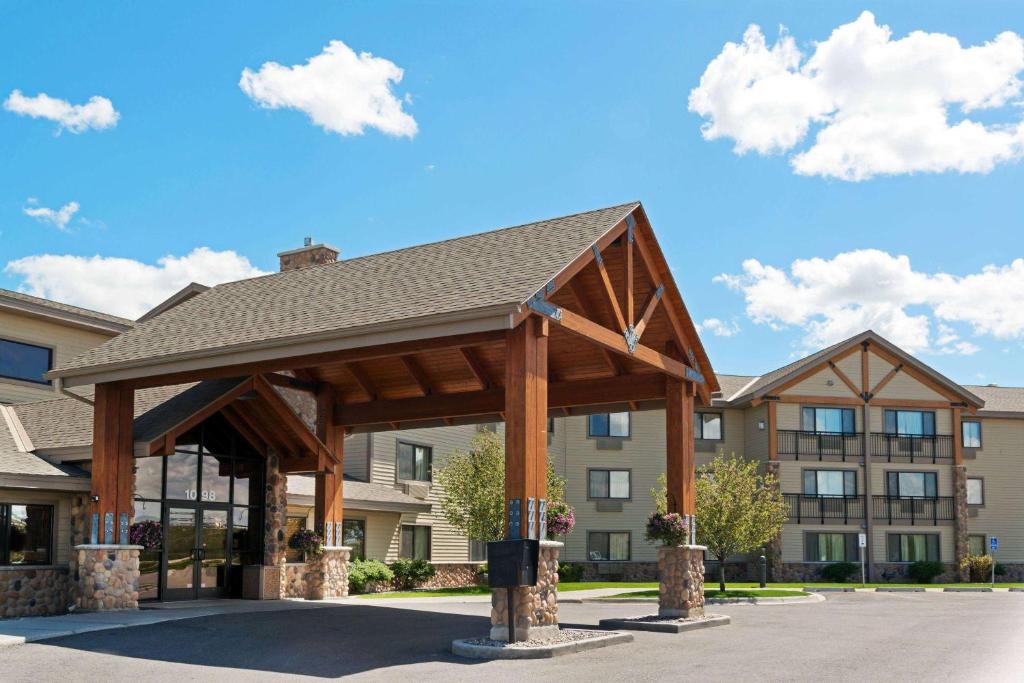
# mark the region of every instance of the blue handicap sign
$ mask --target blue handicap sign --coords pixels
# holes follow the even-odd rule
[[[990,540],[990,548],[993,552],[994,551],[998,550],[999,543],[998,542],[998,538],[996,537],[991,537]]]

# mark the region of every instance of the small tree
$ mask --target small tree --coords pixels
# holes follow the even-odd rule
[[[502,539],[504,534],[504,501],[505,457],[503,441],[499,436],[491,432],[481,432],[473,440],[469,452],[458,451],[452,454],[436,473],[436,480],[446,491],[441,500],[441,508],[446,520],[456,529],[472,540],[493,541]],[[547,500],[549,505],[564,500],[565,480],[557,475],[549,462],[547,477]]]
[[[705,545],[719,563],[720,590],[725,591],[725,560],[734,554],[748,552],[768,543],[779,534],[788,514],[787,506],[772,474],[759,475],[757,461],[746,461],[741,458],[718,455],[713,462],[699,470],[696,482],[696,527],[698,543]]]

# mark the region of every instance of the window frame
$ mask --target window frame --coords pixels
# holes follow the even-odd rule
[[[857,475],[858,470],[847,468],[822,468],[803,468],[801,471],[801,495],[835,499],[844,498],[856,498],[859,496],[860,486]],[[842,472],[844,481],[844,491],[843,495],[827,494],[818,493],[819,485],[817,474],[821,472]],[[815,473],[815,493],[806,493],[806,475],[809,473]],[[847,472],[853,474],[853,493],[846,493]]]
[[[587,439],[617,439],[626,440],[632,438],[632,411],[602,412],[594,413],[587,415]],[[611,435],[611,414],[625,414],[627,417],[627,433],[624,435]],[[603,435],[599,434],[594,434],[592,430],[592,418],[599,415],[603,415],[607,417],[608,433]]]
[[[808,433],[826,436],[849,436],[857,434],[857,413],[856,409],[847,407],[824,405],[800,405],[800,415],[801,431]],[[820,410],[832,410],[839,411],[841,416],[841,420],[844,426],[843,430],[838,432],[822,431],[818,431],[816,427],[816,413]],[[845,429],[845,415],[852,414],[852,430],[848,432]],[[806,411],[813,411],[815,414],[811,425],[807,424],[806,416]]]
[[[56,347],[47,344],[4,336],[0,338],[0,348],[3,342],[45,350],[48,355],[48,366],[44,374],[53,369],[56,358]],[[30,386],[41,387],[52,387],[52,381],[41,378],[37,380],[27,379],[23,377],[17,377],[0,373],[0,380],[17,383],[23,383]]]
[[[362,527],[363,536],[362,541],[362,554],[358,555],[353,551],[350,556],[350,560],[360,559],[361,560],[366,560],[367,530],[367,519],[360,517],[353,517],[351,518],[343,517],[342,523],[342,539],[343,543],[346,543],[345,534],[345,525],[349,523],[360,524]]]
[[[936,411],[932,410],[903,409],[899,408],[886,408],[883,412],[883,430],[886,435],[891,436],[914,438],[933,438],[938,436]],[[908,434],[899,432],[899,413],[914,413],[931,416],[932,433]],[[889,415],[894,415],[895,427],[895,431],[890,431],[889,427]],[[924,427],[924,419],[922,416],[922,427]]]
[[[725,427],[724,412],[718,411],[694,411],[694,423],[693,427],[695,432],[694,437],[696,441],[714,442],[717,443],[724,442],[725,438]],[[704,438],[704,428],[705,424],[703,419],[705,415],[717,416],[719,420],[719,428],[720,436],[717,438]],[[700,428],[699,435],[697,432],[699,423]]]
[[[916,471],[910,470],[885,470],[885,485],[886,497],[894,499],[909,500],[937,500],[939,497],[939,483],[938,472],[925,470],[920,470]],[[934,478],[934,482],[935,496],[928,496],[926,492],[925,496],[916,496],[904,495],[900,492],[899,479],[902,474],[915,475],[921,475],[925,478],[924,485],[924,489],[927,493],[927,479],[929,475]],[[894,475],[896,475],[897,488],[896,493],[892,491],[890,485],[890,478]]]
[[[600,501],[632,501],[632,469],[626,468],[599,467],[597,468],[587,468],[586,485],[587,483],[587,500]],[[615,497],[611,495],[611,472],[623,472],[627,473],[628,484],[629,492],[627,497]],[[608,496],[591,496],[591,477],[593,472],[603,472],[608,473]]]
[[[916,532],[912,533],[902,532],[891,532],[886,534],[886,558],[889,563],[900,564],[910,564],[918,560],[893,559],[892,552],[892,539],[896,538],[900,539],[905,536],[921,536],[925,537],[926,549],[926,556],[924,561],[937,561],[941,562],[941,535],[937,533]],[[933,546],[935,550],[935,558],[929,557],[929,551]],[[929,545],[929,539],[935,539],[934,545]],[[899,541],[900,550],[902,551],[902,540]]]
[[[981,420],[963,420],[961,423],[961,443],[963,448],[968,449],[975,450],[983,448],[983,430]],[[965,429],[968,425],[977,426],[977,436],[978,446],[971,446],[966,443],[966,434]]]
[[[587,562],[628,562],[632,561],[632,531],[617,529],[608,530],[597,529],[599,530],[587,530],[586,552]],[[625,534],[627,542],[626,545],[627,551],[625,559],[611,559],[611,545],[610,538],[612,534]],[[592,559],[591,553],[592,543],[592,537],[601,534],[607,536],[608,559]]]
[[[468,547],[468,561],[472,563],[483,563],[487,562],[487,541],[482,541],[474,539],[467,539]],[[482,559],[474,559],[474,544],[478,544],[477,548],[481,546],[483,550],[482,555]]]
[[[400,535],[399,557],[403,559],[422,559],[427,562],[431,562],[432,552],[432,525],[414,524],[401,524]],[[416,558],[416,534],[415,529],[426,529],[425,538],[426,536],[426,552],[423,558]],[[403,547],[404,533],[406,528],[413,528],[413,546],[411,555],[405,555]]]
[[[56,565],[54,553],[55,549],[54,537],[56,505],[49,503],[23,502],[1,502],[0,507],[0,566],[9,567],[40,567]],[[47,531],[47,561],[39,563],[12,563],[10,559],[10,532],[12,520],[12,510],[14,506],[37,507],[47,508],[49,512],[49,527]]]
[[[968,554],[974,554],[970,552],[970,543],[972,538],[981,538],[981,556],[987,556],[989,552],[988,543],[988,538],[986,534],[968,534]]]
[[[984,477],[968,476],[965,482],[965,488],[967,504],[971,508],[981,508],[985,506],[985,494]],[[971,481],[979,481],[981,497],[981,501],[977,503],[970,503],[970,487],[969,485]]]
[[[858,536],[858,532],[814,530],[803,532],[803,562],[822,565],[832,564],[840,562],[860,562],[860,552]],[[812,536],[816,537],[822,535],[838,535],[843,537],[844,548],[843,553],[844,559],[838,560],[827,560],[811,559],[811,545],[809,541]],[[815,548],[820,547],[815,537]]]
[[[433,445],[406,439],[396,439],[395,462],[395,483],[422,483],[433,484]],[[427,474],[427,479],[409,478],[405,478],[401,476],[401,453],[403,445],[413,448],[413,470],[415,476],[415,449],[420,448],[426,449],[427,455],[427,462],[426,466]]]

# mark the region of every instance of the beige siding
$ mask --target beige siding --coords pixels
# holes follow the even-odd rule
[[[112,336],[88,331],[6,311],[0,311],[0,338],[52,347],[54,351],[54,366],[104,342]],[[0,378],[0,404],[51,398],[55,395],[50,387],[19,381]]]
[[[891,381],[878,392],[877,397],[886,399],[949,400],[945,397],[906,373],[901,371],[895,375]]]
[[[832,398],[855,398],[854,393],[850,389],[831,368],[827,367],[804,380],[786,389],[781,395],[834,397]],[[859,380],[855,377],[849,377],[856,384]]]
[[[861,386],[862,379],[861,374],[861,358],[863,354],[860,352],[856,352],[836,362],[836,366],[853,382],[855,386]]]
[[[891,371],[893,367],[890,363],[880,357],[873,352],[869,352],[868,365],[869,390],[873,389]]]
[[[357,434],[346,437],[344,443],[344,475],[360,481],[369,481],[369,455],[372,438],[371,434]]]
[[[1021,489],[1024,478],[1024,420],[986,419],[982,420],[982,448],[977,450],[975,459],[965,459],[968,477],[979,477],[983,479],[984,491],[984,506],[975,508],[977,516],[969,518],[968,527],[970,534],[985,534],[987,547],[989,538],[993,536],[999,538],[1000,548],[995,555],[1000,562],[1024,562],[1024,505],[1021,501]]]
[[[763,404],[757,407],[744,410],[745,436],[744,445],[746,453],[745,458],[749,460],[753,459],[767,461],[769,457],[769,451],[768,438],[769,432],[767,424],[768,417],[766,405]],[[759,429],[758,422],[764,422],[765,429]]]
[[[54,524],[53,542],[54,564],[65,564],[70,560],[71,528],[70,514],[71,506],[71,495],[59,492],[18,489],[0,489],[0,503],[15,504],[45,504],[54,506],[53,526]]]

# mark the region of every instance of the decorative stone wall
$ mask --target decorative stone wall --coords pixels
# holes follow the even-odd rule
[[[72,548],[89,543],[89,519],[90,501],[86,494],[72,496],[70,507],[70,544]],[[69,580],[66,601],[66,605],[75,604],[77,596],[77,582]],[[71,552],[68,564],[70,576],[74,578],[77,574],[77,552]]]
[[[435,575],[429,580],[419,585],[420,588],[429,589],[454,588],[478,585],[482,583],[478,570],[480,565],[476,563],[434,563]]]
[[[283,571],[283,584],[281,597],[288,598],[306,598],[307,594],[306,581],[306,573],[307,565],[303,561],[302,563],[285,563]]]
[[[266,460],[264,524],[264,553],[262,574],[263,588],[263,599],[277,599],[282,596],[285,586],[285,570],[287,495],[287,476],[280,472],[278,454],[270,449]]]
[[[997,564],[1005,569],[1006,573],[1001,576],[997,574],[994,579],[997,583],[1014,582],[1024,582],[1024,564],[1018,563],[999,563],[997,560]]]
[[[688,618],[693,617],[700,617],[704,615],[704,571],[703,558],[705,546],[684,545],[680,546],[659,546],[659,616]]]
[[[875,575],[880,582],[903,582],[911,580],[908,575],[909,563],[874,563],[874,569]],[[945,572],[934,578],[932,583],[953,583],[960,581],[960,571],[957,564],[947,563],[943,563],[945,567]]]
[[[513,606],[516,641],[548,637],[558,631],[558,609],[557,596],[558,574],[558,559],[564,543],[552,541],[541,541],[537,581],[536,586],[513,588]],[[494,589],[492,593],[491,627],[490,638],[494,640],[508,641],[508,605],[506,589]]]
[[[134,609],[138,608],[139,558],[142,546],[133,545],[79,545],[74,548],[77,558],[77,574],[75,578],[77,589],[75,604],[79,610],[107,610]]]
[[[325,599],[347,597],[348,593],[348,562],[351,552],[351,548],[342,546],[327,546],[322,554],[307,560],[305,573],[306,595],[307,599]]]
[[[782,559],[782,531],[780,530],[779,534],[767,544],[765,551],[765,555],[768,563],[768,574],[769,580],[776,581],[786,581],[786,579],[780,578],[783,564]],[[766,463],[766,474],[772,475],[774,479],[773,488],[777,491],[780,487],[780,470],[781,464],[777,461],[770,461]],[[757,575],[757,568],[755,563],[753,575]]]
[[[572,566],[579,566],[584,569],[580,580],[587,581],[618,580],[635,582],[656,581],[658,577],[658,562],[571,562]]]
[[[962,465],[953,465],[952,470],[952,477],[954,504],[954,556],[958,565],[957,573],[961,581],[969,581],[969,569],[959,569],[959,562],[969,554],[968,527],[967,478],[966,466]]]
[[[66,612],[69,604],[69,591],[70,577],[69,570],[62,566],[47,566],[43,567],[5,567],[0,570],[0,618],[55,615]]]

